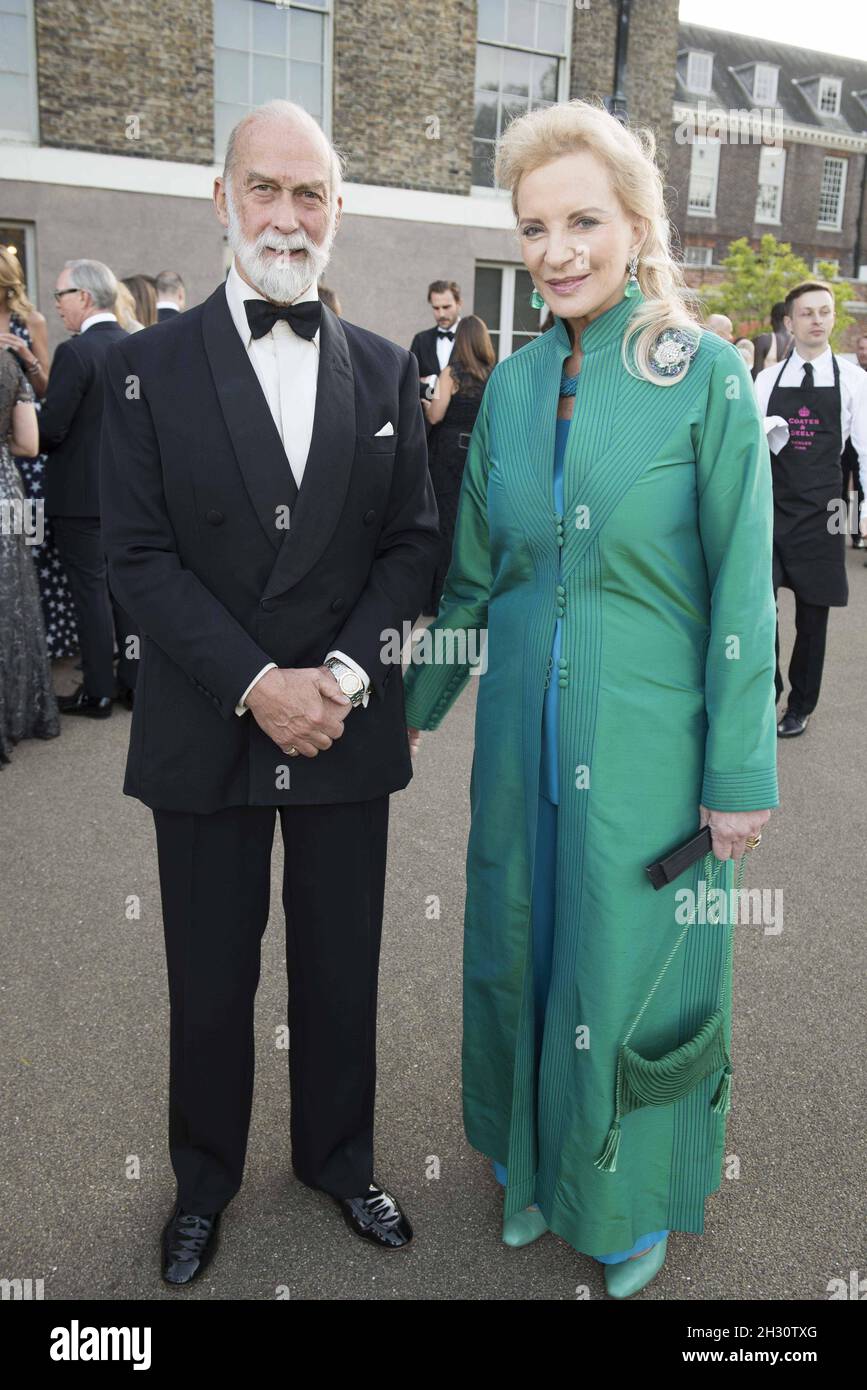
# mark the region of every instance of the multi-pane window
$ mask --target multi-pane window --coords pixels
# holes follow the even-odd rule
[[[221,161],[231,129],[249,109],[274,98],[284,98],[300,104],[324,127],[327,117],[326,84],[327,31],[329,0],[304,0],[300,3],[276,3],[271,0],[214,0],[215,158]]]
[[[841,83],[840,79],[822,77],[819,82],[818,102],[817,103],[819,112],[824,115],[838,115],[840,111]]]
[[[713,54],[699,51],[690,51],[687,58],[686,85],[688,90],[695,93],[710,94],[712,86]]]
[[[693,267],[711,267],[713,260],[713,246],[687,245],[684,249],[684,264]]]
[[[779,70],[776,66],[758,63],[754,67],[753,84],[753,99],[757,104],[766,105],[774,105],[777,99],[778,79]]]
[[[781,219],[781,210],[786,154],[785,150],[770,146],[761,146],[755,216],[756,221],[763,222],[779,223]]]
[[[847,160],[835,157],[824,157],[817,226],[824,229],[841,230],[846,181]]]
[[[23,280],[29,297],[34,303],[37,298],[36,271],[34,240],[34,227],[32,223],[5,221],[0,224],[0,244],[20,265]]]
[[[501,360],[539,335],[543,318],[546,312],[533,308],[529,302],[534,286],[529,273],[521,266],[484,264],[477,266],[475,276],[473,312],[485,322],[491,337],[497,360]]]
[[[720,140],[696,139],[691,145],[691,161],[688,197],[688,213],[693,214],[715,215],[719,164]]]
[[[475,87],[475,117],[473,147],[473,185],[493,187],[493,157],[496,140],[511,120],[537,107],[553,105],[564,94],[570,14],[567,0],[478,0],[478,18]]]
[[[36,91],[36,72],[33,9],[33,0],[0,0],[0,139],[34,143],[38,138]]]

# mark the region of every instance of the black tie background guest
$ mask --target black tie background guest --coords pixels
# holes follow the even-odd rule
[[[488,378],[496,362],[496,356],[485,322],[477,316],[469,315],[459,321],[449,362],[438,377],[433,398],[422,405],[431,428],[428,450],[429,468],[436,498],[440,529],[440,548],[430,593],[424,609],[426,614],[436,615],[451,557],[460,491],[469,443]]]
[[[459,322],[462,304],[460,287],[455,281],[435,280],[429,285],[427,297],[435,319],[435,325],[416,334],[409,348],[418,362],[421,397],[429,398],[439,375],[448,364],[453,348],[456,327]]]
[[[155,288],[157,321],[162,322],[185,310],[186,306],[186,290],[182,278],[176,271],[168,270],[162,270],[155,278]]]
[[[802,735],[818,700],[823,670],[829,606],[847,606],[848,592],[845,557],[845,532],[832,524],[833,510],[842,493],[841,452],[850,435],[864,477],[867,473],[867,376],[858,366],[836,356],[828,346],[835,319],[835,300],[830,286],[821,281],[807,281],[793,287],[787,295],[785,325],[792,335],[792,346],[782,365],[767,366],[754,381],[758,403],[765,417],[779,417],[787,423],[789,439],[781,449],[771,449],[774,502],[774,591],[786,586],[794,591],[796,636],[789,668],[790,695],[777,731],[782,738]],[[784,687],[779,668],[779,637],[777,633],[776,691],[779,699]]]
[[[100,529],[98,467],[103,398],[102,368],[108,348],[127,337],[113,310],[117,295],[117,281],[108,266],[93,260],[69,260],[58,277],[54,296],[60,318],[73,337],[58,346],[52,362],[47,391],[39,416],[40,449],[49,456],[45,489],[46,514],[51,518],[57,548],[68,578],[75,606],[81,653],[83,682],[72,695],[58,697],[62,712],[103,719],[111,715],[116,688],[113,660],[116,621],[120,633],[119,681],[124,691],[134,688],[136,660],[127,660],[127,634],[135,636],[122,611],[113,614]]]
[[[293,1170],[302,1183],[332,1195],[354,1233],[390,1249],[407,1244],[413,1232],[399,1205],[374,1178],[375,1025],[389,798],[411,778],[401,673],[380,636],[416,621],[430,581],[439,539],[414,358],[407,350],[335,316],[316,296],[342,212],[340,159],[313,118],[292,103],[277,100],[247,114],[232,133],[214,199],[235,257],[227,278],[202,305],[117,345],[107,365],[102,464],[104,531],[112,583],[145,634],[124,790],[154,810],[171,1003],[170,1150],[178,1194],[163,1236],[163,1278],[185,1284],[203,1271],[214,1251],[221,1212],[241,1186],[253,1090],[253,1014],[261,937],[268,919],[271,851],[277,813],[283,835]],[[132,399],[125,386],[131,374],[141,389]]]

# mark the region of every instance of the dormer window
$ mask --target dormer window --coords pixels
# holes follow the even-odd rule
[[[687,55],[686,84],[687,88],[690,92],[702,94],[710,94],[712,89],[713,53],[690,50]]]
[[[777,98],[778,77],[779,69],[775,66],[767,64],[757,63],[754,68],[752,97],[756,103],[762,105],[775,105]]]
[[[821,77],[819,81],[817,104],[818,111],[823,115],[836,116],[840,114],[841,80],[837,78]]]

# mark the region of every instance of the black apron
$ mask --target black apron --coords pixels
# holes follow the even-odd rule
[[[842,489],[842,454],[840,374],[836,358],[832,354],[834,387],[779,386],[780,379],[792,355],[786,356],[770,394],[766,415],[779,415],[789,424],[790,440],[778,454],[771,454],[774,501],[773,588],[790,587],[803,602],[823,606],[847,606],[848,598],[845,551],[845,529],[836,535],[829,528],[837,513],[827,507],[832,500],[838,507]]]

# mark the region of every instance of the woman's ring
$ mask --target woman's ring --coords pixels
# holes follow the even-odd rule
[[[758,847],[761,842],[762,836],[760,831],[759,833],[748,838],[746,842],[746,847],[748,850],[752,850]]]

